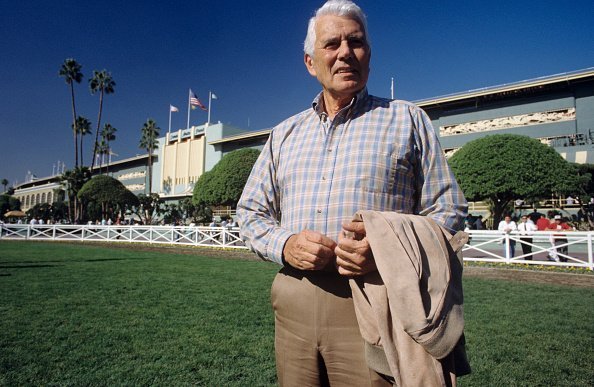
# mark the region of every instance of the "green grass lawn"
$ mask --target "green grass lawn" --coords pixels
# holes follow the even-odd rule
[[[173,249],[154,252],[95,245],[0,241],[0,385],[165,385],[264,386],[276,384],[273,350],[273,317],[269,301],[269,291],[277,266],[266,262],[233,260],[202,256],[199,249],[192,255],[175,253]],[[464,278],[467,347],[474,374],[460,379],[462,386],[556,385],[589,386],[594,385],[594,312],[594,289]]]

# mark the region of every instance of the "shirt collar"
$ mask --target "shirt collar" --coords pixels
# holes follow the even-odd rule
[[[364,105],[368,98],[368,92],[366,87],[365,87],[355,95],[349,104],[339,111],[336,117],[342,116],[349,112],[355,112],[359,109]],[[314,99],[312,102],[312,108],[321,120],[324,116],[328,117],[326,113],[323,109],[323,92],[320,92]]]

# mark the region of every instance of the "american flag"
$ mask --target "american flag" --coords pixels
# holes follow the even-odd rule
[[[194,108],[198,107],[203,110],[206,111],[207,109],[201,102],[198,98],[195,93],[194,94],[190,88],[189,95],[189,100],[190,104],[192,107],[192,109],[196,109]]]

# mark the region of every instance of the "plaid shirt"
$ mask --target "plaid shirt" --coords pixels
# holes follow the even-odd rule
[[[364,88],[331,122],[322,109],[321,93],[313,101],[313,107],[286,120],[274,128],[252,171],[239,202],[237,210],[242,235],[252,250],[263,258],[282,264],[282,251],[288,237],[305,229],[319,231],[336,241],[343,221],[350,220],[357,210],[392,211],[429,216],[452,231],[460,229],[466,215],[467,203],[447,163],[429,119],[421,109],[408,102],[388,100],[369,95]]]

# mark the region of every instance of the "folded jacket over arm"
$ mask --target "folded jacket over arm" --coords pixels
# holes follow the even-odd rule
[[[464,329],[461,256],[458,252],[468,239],[468,235],[462,232],[452,235],[444,228],[428,217],[391,212],[359,211],[355,216],[355,221],[363,221],[378,270],[350,281],[359,325],[363,337],[368,345],[367,358],[370,367],[381,373],[393,376],[397,385],[405,386],[452,385],[456,383],[455,377],[471,372],[464,349]]]

